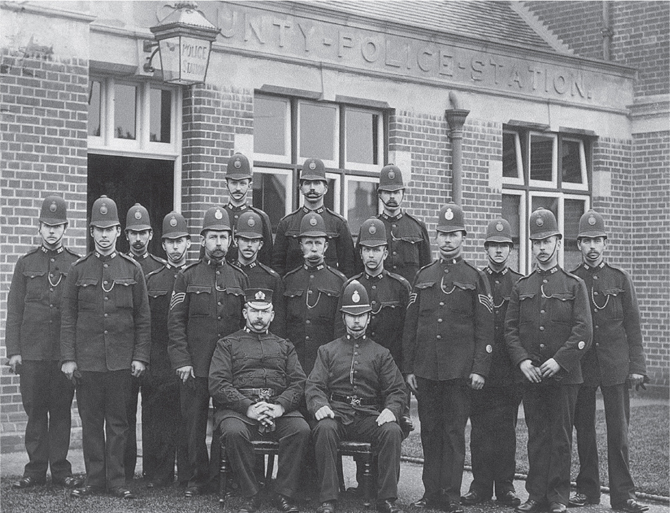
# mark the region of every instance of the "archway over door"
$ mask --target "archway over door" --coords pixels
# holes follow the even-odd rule
[[[118,207],[122,230],[125,229],[126,214],[129,208],[136,203],[140,203],[148,209],[154,234],[149,250],[152,254],[165,258],[161,243],[162,221],[165,215],[173,209],[173,201],[174,185],[173,180],[174,161],[103,155],[99,154],[88,154],[87,201],[87,221],[90,221],[90,213],[93,202],[103,194],[114,200]],[[128,252],[130,248],[123,232],[116,247],[121,251]],[[89,236],[88,249],[93,247]]]

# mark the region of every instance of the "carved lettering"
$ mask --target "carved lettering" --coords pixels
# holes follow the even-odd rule
[[[353,41],[354,36],[348,33],[339,32],[338,45],[338,57],[342,58],[344,55],[344,48],[351,48],[354,46]]]
[[[454,69],[453,56],[449,54],[444,50],[440,50],[439,59],[439,75],[447,76],[452,77]]]
[[[571,95],[575,97],[575,93],[578,93],[581,98],[585,98],[585,94],[583,81],[583,77],[580,73],[576,76],[574,76],[572,82]]]
[[[400,60],[393,60],[392,54],[391,41],[387,39],[385,47],[385,64],[388,66],[399,68],[401,67],[402,63]]]
[[[566,93],[568,89],[568,82],[565,76],[559,74],[555,76],[553,81],[554,89],[557,93],[562,95]]]
[[[238,11],[229,12],[231,11],[223,11],[225,12],[218,11],[218,25],[220,28],[220,32],[223,37],[228,39],[234,36],[237,23],[238,19]]]
[[[373,38],[367,38],[362,41],[361,52],[363,57],[367,62],[372,63],[376,62],[378,59],[381,51],[378,42]]]
[[[520,73],[519,72],[516,68],[513,68],[511,73],[509,85],[511,87],[516,83],[519,89],[523,89],[523,85]]]
[[[542,74],[542,71],[543,70],[531,67],[530,66],[529,71],[531,73],[532,79],[532,89],[533,91],[537,90],[537,89],[539,85],[539,80]]]
[[[431,71],[433,67],[433,60],[434,52],[428,48],[424,48],[424,49],[418,52],[417,59],[417,64],[420,69],[425,72]]]
[[[489,61],[490,66],[492,66],[494,70],[494,83],[497,84],[499,83],[499,71],[501,71],[504,66],[503,64],[500,64],[495,61],[491,58]]]
[[[301,23],[298,23],[298,28],[299,26],[300,31],[304,38],[304,44],[305,52],[308,53],[312,50],[312,46],[311,42],[313,33],[314,35],[315,29],[313,26]]]
[[[286,29],[290,28],[291,24],[286,20],[274,19],[273,22],[273,26],[277,26],[279,29],[279,47],[283,48],[285,45],[285,33]]]
[[[473,57],[471,60],[471,72],[470,76],[473,81],[483,81],[483,76],[484,62]]]
[[[265,44],[265,41],[262,36],[262,19],[251,19],[249,15],[245,15],[245,34],[244,39],[247,43],[251,38],[254,34],[258,40],[261,44]]]

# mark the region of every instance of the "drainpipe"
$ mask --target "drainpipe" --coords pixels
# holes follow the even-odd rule
[[[602,2],[602,27],[601,32],[603,40],[602,43],[603,59],[607,61],[611,61],[611,44],[614,33],[611,27],[611,5],[610,1],[606,0]]]
[[[470,111],[460,108],[460,101],[452,90],[449,94],[450,102],[453,108],[445,110],[445,114],[450,128],[449,137],[452,144],[452,201],[457,204],[462,205],[462,150],[463,128],[466,119]]]

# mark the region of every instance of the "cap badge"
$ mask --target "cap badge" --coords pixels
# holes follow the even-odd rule
[[[504,228],[503,224],[500,222],[498,223],[497,223],[495,227],[498,232],[502,232]]]
[[[594,226],[596,224],[596,220],[594,216],[590,216],[588,219],[588,224],[592,226]]]
[[[492,345],[490,345],[490,344],[486,346],[486,352],[490,354],[493,350]]]
[[[310,170],[315,170],[316,168],[316,163],[313,161],[311,161],[308,166]]]
[[[217,209],[215,212],[214,216],[217,220],[221,220],[223,217],[223,215],[221,211]]]
[[[106,215],[108,212],[107,204],[103,203],[100,208],[100,212],[102,215]]]
[[[539,216],[536,220],[536,224],[538,227],[542,227],[544,224],[544,220],[540,217]]]
[[[309,221],[309,224],[312,226],[316,226],[317,224],[317,219],[315,217],[311,217]]]
[[[249,227],[254,227],[256,223],[254,219],[253,218],[249,218],[247,223]]]
[[[176,227],[178,223],[176,218],[173,216],[172,216],[169,222],[169,223],[171,227]]]
[[[578,348],[581,350],[583,350],[584,349],[586,344],[585,343],[584,341],[580,341],[578,344]]]
[[[256,300],[265,300],[266,298],[265,294],[264,292],[259,290],[259,291],[256,292],[255,297]]]
[[[55,213],[57,210],[57,206],[55,201],[53,201],[49,207],[50,212]]]
[[[445,213],[445,219],[447,220],[451,220],[454,218],[454,214],[451,208],[448,208],[446,212]]]
[[[355,303],[359,303],[361,298],[360,297],[359,292],[356,290],[355,290],[352,295],[352,302]]]
[[[388,178],[392,180],[395,178],[395,174],[394,171],[390,170],[388,174]]]
[[[374,235],[375,234],[377,230],[375,226],[374,225],[370,225],[368,230],[370,234]]]
[[[136,210],[134,216],[136,220],[141,220],[142,218],[142,214],[140,210]]]

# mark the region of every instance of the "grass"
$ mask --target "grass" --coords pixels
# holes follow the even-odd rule
[[[669,407],[665,405],[644,405],[631,408],[631,418],[629,430],[629,458],[632,476],[638,492],[667,496],[670,489],[670,466],[669,462],[670,444],[668,429]],[[603,410],[598,410],[596,414],[596,428],[599,456],[601,484],[608,486],[607,469],[606,429]],[[527,429],[524,421],[520,420],[517,426],[517,473],[526,474],[528,470],[526,445],[527,441]],[[423,457],[419,433],[411,433],[403,444],[403,456]],[[574,482],[579,470],[576,444],[573,443],[573,451],[571,477]],[[466,433],[466,444],[469,449],[470,435],[468,426]],[[466,454],[466,464],[470,465],[469,450]]]

